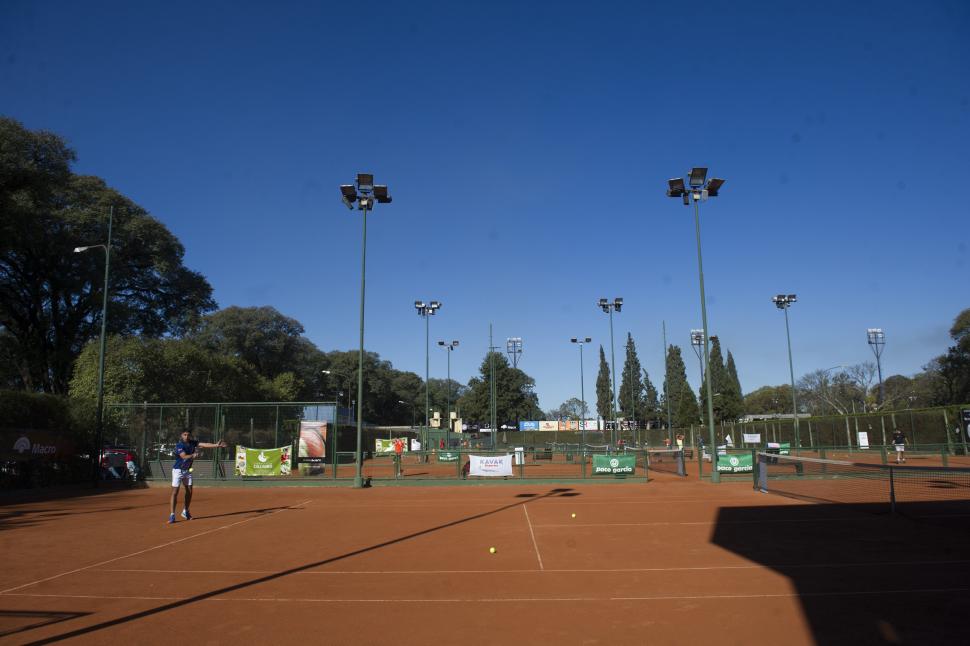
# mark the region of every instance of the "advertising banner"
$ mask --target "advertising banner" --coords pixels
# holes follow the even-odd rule
[[[579,431],[579,420],[561,420],[559,423],[559,431]]]
[[[864,449],[869,449],[869,443],[868,432],[858,432],[858,444],[859,448]]]
[[[602,430],[599,420],[585,420],[582,425],[582,430],[593,431],[597,431]]]
[[[318,475],[323,473],[326,459],[327,421],[301,421],[300,426],[298,450],[298,455],[301,475]]]
[[[618,475],[625,474],[630,475],[634,474],[636,461],[635,456],[629,456],[619,455],[613,456],[597,454],[593,456],[593,475]]]
[[[519,421],[519,431],[535,431],[539,430],[539,421]]]
[[[774,452],[778,453],[780,455],[790,455],[790,443],[786,443],[768,442],[767,447],[769,453]]]
[[[438,462],[455,462],[459,460],[459,453],[456,451],[439,451],[437,455]]]
[[[291,447],[287,446],[271,449],[254,449],[241,446],[236,446],[235,472],[241,476],[289,476],[291,468]]]
[[[482,456],[470,455],[470,468],[469,475],[474,476],[489,476],[493,477],[512,476],[512,454],[507,454],[500,456]]]
[[[375,439],[375,454],[394,454],[394,445],[395,439]],[[406,438],[402,439],[403,445],[403,452],[408,452],[409,443]]]
[[[559,431],[559,420],[553,420],[551,421],[548,420],[544,421],[539,421],[539,431]]]
[[[743,433],[743,442],[747,444],[761,444],[761,433]]]
[[[745,453],[743,454],[731,454],[725,457],[718,457],[717,470],[720,473],[749,473],[753,471],[753,462],[751,453]]]

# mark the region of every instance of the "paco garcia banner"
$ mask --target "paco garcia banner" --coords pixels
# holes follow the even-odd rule
[[[252,449],[237,445],[236,452],[236,473],[241,476],[289,476],[291,467],[289,446],[271,449]]]
[[[438,462],[455,462],[459,460],[459,453],[455,451],[439,451],[437,455]]]
[[[634,474],[636,461],[635,456],[629,455],[593,455],[593,475],[613,475]]]
[[[753,471],[753,463],[751,453],[723,455],[718,456],[717,471],[720,473],[744,473]]]

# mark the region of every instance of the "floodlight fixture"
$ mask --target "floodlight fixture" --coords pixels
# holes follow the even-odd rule
[[[697,329],[692,329],[690,332],[691,344],[694,346],[699,346],[703,345],[704,341],[704,331]]]
[[[623,303],[623,299],[621,298],[615,298],[614,301],[613,306],[616,311],[621,311],[621,310]]]
[[[342,196],[342,201],[349,209],[353,209],[354,204],[358,198],[356,191],[353,185],[340,185],[340,189]]]
[[[374,196],[378,203],[388,204],[392,202],[392,197],[388,193],[388,187],[385,185],[376,185],[373,192]]]
[[[699,189],[704,186],[708,169],[705,167],[695,167],[690,170],[688,177],[688,182],[692,190],[693,189]]]
[[[726,180],[719,178],[713,178],[709,180],[707,187],[707,192],[709,197],[714,197],[718,196],[719,190]]]
[[[420,310],[421,309],[425,307],[424,301],[416,300],[414,303],[415,308]]]
[[[677,177],[679,178],[673,178],[668,180],[668,185],[667,196],[675,198],[686,194],[686,187],[683,178]]]
[[[358,190],[364,193],[369,193],[375,190],[374,189],[373,174],[365,173],[357,173],[357,182]]]

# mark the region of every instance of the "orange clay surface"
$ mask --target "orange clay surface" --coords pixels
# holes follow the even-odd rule
[[[1,643],[162,644],[517,644],[865,644],[964,644],[970,642],[970,531],[960,513],[927,519],[903,518],[757,493],[748,482],[716,485],[656,473],[649,483],[432,487],[318,488],[196,488],[192,508],[196,520],[167,525],[168,489],[160,488],[107,491],[86,495],[0,496],[0,639]]]

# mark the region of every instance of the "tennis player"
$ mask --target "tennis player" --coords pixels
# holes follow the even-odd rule
[[[175,447],[176,459],[172,469],[172,490],[170,512],[168,523],[172,524],[176,522],[176,517],[175,513],[180,485],[185,485],[185,497],[184,506],[180,516],[187,521],[192,519],[189,509],[192,496],[192,466],[198,448],[224,448],[228,445],[223,441],[216,443],[205,443],[192,439],[191,432],[187,430],[181,433],[181,439]]]
[[[895,447],[897,464],[905,461],[904,455],[906,439],[902,431],[897,429],[893,436],[893,443]]]

